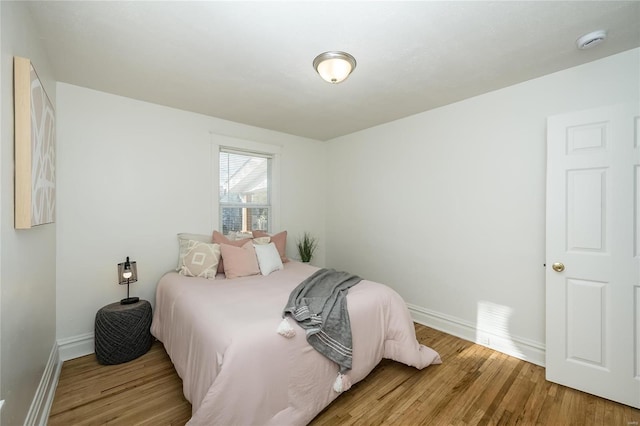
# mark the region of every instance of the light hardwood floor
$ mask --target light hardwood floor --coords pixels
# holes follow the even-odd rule
[[[342,395],[313,420],[312,425],[478,425],[570,425],[639,426],[640,411],[632,408],[545,381],[543,368],[508,356],[421,325],[416,325],[416,334],[420,342],[437,350],[443,358],[443,364],[429,367],[421,371],[386,359],[364,380]],[[50,425],[88,425],[109,424],[132,425],[136,424],[151,425],[184,424],[190,417],[191,406],[182,395],[182,385],[161,343],[155,342],[150,352],[131,362],[115,366],[100,366],[93,355],[64,362],[49,421]]]

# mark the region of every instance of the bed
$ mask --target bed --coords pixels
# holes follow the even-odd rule
[[[296,335],[287,339],[276,332],[282,318],[282,311],[292,290],[319,268],[291,260],[284,264],[284,269],[265,276],[259,275],[229,279],[220,274],[214,280],[195,277],[186,277],[175,272],[166,273],[158,283],[154,315],[151,332],[164,346],[183,382],[183,393],[192,405],[191,425],[303,425],[308,423],[340,394],[332,388],[339,369],[337,365],[313,349],[306,341],[304,330],[291,320]],[[417,342],[413,323],[403,300],[395,291],[379,283],[363,280],[348,291],[347,301],[353,339],[353,368],[346,374],[354,384],[367,376],[384,357],[421,369],[440,362],[439,354]]]

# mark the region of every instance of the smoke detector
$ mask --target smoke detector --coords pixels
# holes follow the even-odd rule
[[[601,43],[606,39],[607,35],[606,30],[598,30],[589,33],[582,36],[576,40],[576,44],[579,49],[583,50],[591,48]]]

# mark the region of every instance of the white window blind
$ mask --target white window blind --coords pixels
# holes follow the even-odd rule
[[[222,232],[227,235],[231,232],[249,232],[255,230],[270,231],[271,215],[272,211],[271,200],[271,179],[272,155],[268,154],[238,150],[221,146],[219,158],[220,184],[219,194],[221,225]]]

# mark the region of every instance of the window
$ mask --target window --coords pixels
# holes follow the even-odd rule
[[[227,235],[231,232],[250,232],[254,230],[270,231],[272,209],[271,202],[271,178],[272,156],[268,154],[240,151],[221,147],[219,156],[220,186],[219,194],[221,225],[222,233]]]

